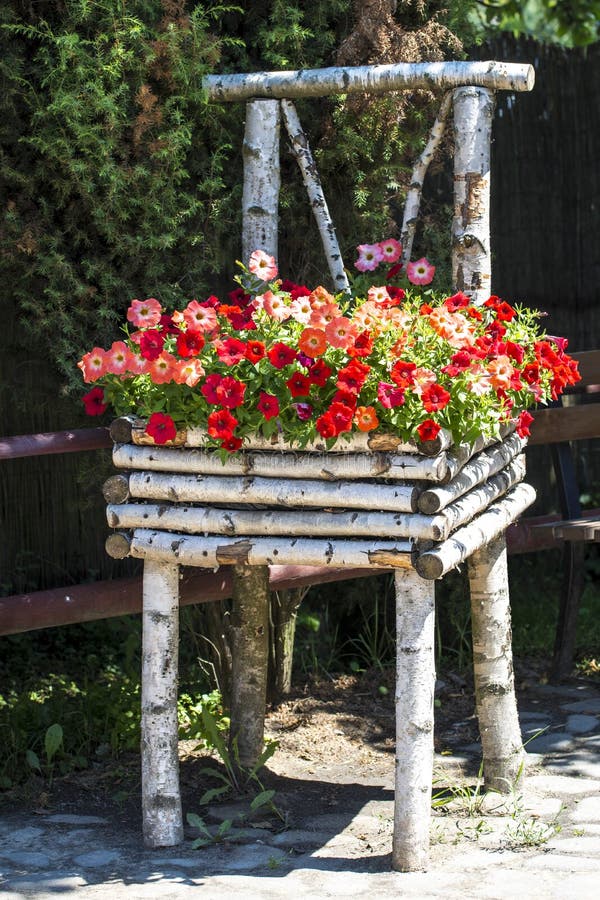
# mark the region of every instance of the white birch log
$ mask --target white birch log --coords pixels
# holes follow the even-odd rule
[[[473,554],[468,563],[471,603],[474,669],[477,712],[482,743],[485,784],[487,788],[506,793],[511,791],[522,772],[524,753],[516,703],[511,642],[511,624],[505,535],[501,535]]]
[[[402,244],[402,261],[404,265],[410,260],[420,206],[424,179],[430,163],[435,154],[444,132],[448,115],[452,101],[452,95],[449,91],[444,97],[430,133],[428,141],[413,170],[410,186],[406,196],[400,240]]]
[[[249,770],[256,764],[264,748],[264,727],[266,707],[267,687],[269,621],[269,569],[263,566],[234,565],[231,621],[230,626],[232,661],[232,683],[230,717],[230,744],[233,758],[242,769]]]
[[[224,461],[214,452],[191,448],[151,448],[127,444],[113,446],[113,464],[118,468],[222,476],[253,476],[269,478],[282,478],[298,480],[313,479],[328,481],[383,478],[387,480],[439,482],[448,472],[445,456],[425,457],[414,454],[370,453],[309,453],[295,452],[281,453],[269,451],[238,454]]]
[[[166,500],[186,503],[193,502],[224,504],[261,504],[286,508],[326,507],[404,512],[415,512],[418,490],[414,485],[397,484],[309,481],[253,477],[244,478],[192,475],[179,475],[155,472],[133,472],[129,477],[130,497],[141,499]]]
[[[288,537],[272,538],[253,536],[238,539],[221,536],[210,536],[182,535],[146,529],[134,529],[131,539],[130,553],[132,557],[199,567],[212,568],[221,565],[252,565],[256,566],[285,565],[348,567],[361,567],[402,568],[411,566],[412,542],[405,540],[331,540]]]
[[[242,261],[247,265],[251,252],[261,250],[276,257],[278,252],[278,207],[280,182],[279,145],[279,104],[273,100],[252,100],[246,104],[246,119],[243,148],[244,171],[242,205],[243,222],[242,239]]]
[[[231,536],[266,535],[341,537],[384,537],[441,540],[448,536],[450,527],[446,513],[433,517],[410,513],[404,514],[385,513],[374,511],[300,511],[273,509],[261,510],[225,509],[213,507],[142,503],[118,504],[107,505],[107,520],[110,527],[118,529],[149,528],[188,534],[222,534]],[[458,521],[458,514],[453,513],[450,521]]]
[[[437,579],[458,566],[476,551],[495,539],[535,501],[535,490],[529,485],[522,483],[517,485],[509,492],[468,524],[457,529],[448,539],[432,549],[428,549],[420,553],[415,562],[415,566],[422,578]]]
[[[393,869],[406,872],[422,870],[427,867],[429,852],[429,833],[432,784],[435,670],[434,651],[434,583],[422,580],[413,570],[402,570],[395,573],[396,599],[397,671],[395,697],[396,727],[396,756],[394,826],[392,856]]]
[[[524,479],[526,470],[525,457],[523,453],[494,476],[462,496],[455,502],[446,506],[439,515],[431,517],[433,521],[441,520],[445,522],[442,540],[447,538],[457,528],[466,524],[486,509],[496,500]]]
[[[452,224],[452,281],[456,289],[468,295],[474,304],[482,304],[491,295],[490,200],[490,160],[491,134],[494,105],[494,95],[488,88],[469,86],[456,89],[453,96],[455,153],[454,158],[454,212]]]
[[[178,657],[178,592],[179,573],[177,564],[149,561],[144,564],[143,586],[142,691],[141,749],[143,831],[145,844],[153,848],[173,846],[183,841],[182,811],[179,782],[177,699]]]
[[[350,286],[343,262],[334,226],[323,191],[317,168],[305,133],[301,125],[294,104],[289,100],[284,99],[280,103],[285,126],[291,142],[291,151],[299,166],[319,231],[335,292],[350,292]]]
[[[249,435],[244,438],[243,450],[260,451],[318,452],[336,453],[355,452],[383,452],[416,453],[428,456],[435,456],[452,445],[451,433],[442,429],[433,440],[424,442],[410,441],[402,441],[398,435],[379,433],[357,433],[349,435],[344,434],[336,442],[333,448],[328,449],[325,440],[319,439],[307,444],[301,451],[277,434],[270,438],[265,438],[260,435]],[[116,443],[132,443],[142,446],[154,446],[154,439],[145,433],[146,421],[140,418],[120,417],[111,424],[111,436]],[[181,446],[205,448],[214,446],[206,431],[198,426],[178,432],[177,438],[163,446]]]
[[[421,512],[428,515],[432,515],[438,512],[498,472],[511,462],[526,446],[526,439],[520,437],[515,433],[506,440],[495,444],[481,452],[465,463],[459,471],[448,483],[427,488],[419,494],[418,507]]]
[[[336,93],[347,94],[368,92],[380,93],[405,89],[441,87],[450,88],[462,85],[480,85],[494,90],[531,91],[534,85],[535,73],[531,65],[491,61],[473,62],[450,61],[446,62],[400,63],[382,65],[273,72],[260,72],[248,74],[205,76],[203,86],[209,100],[223,102],[246,100],[253,97],[290,98],[324,96]]]

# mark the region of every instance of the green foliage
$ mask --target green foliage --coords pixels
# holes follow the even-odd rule
[[[86,346],[106,343],[131,297],[153,295],[170,304],[227,286],[239,248],[243,107],[207,104],[201,88],[202,77],[209,72],[332,65],[341,44],[361,28],[360,5],[347,0],[318,0],[310,5],[284,0],[232,3],[215,0],[132,0],[127,5],[111,0],[96,5],[83,0],[27,5],[10,0],[0,10],[0,143],[0,182],[5,216],[0,235],[0,258],[4,283],[11,286],[0,302],[5,314],[16,308],[20,328],[14,337],[24,356],[36,352],[53,363],[62,374],[67,392],[80,384],[73,364]],[[416,95],[400,108],[397,98],[372,98],[358,107],[342,98],[299,105],[323,172],[323,180],[346,253],[360,241],[375,240],[388,234],[389,202],[401,198],[410,165],[434,112],[431,95]],[[325,268],[311,211],[293,159],[284,159],[280,256],[297,279],[320,278]],[[451,44],[441,3],[399,3],[392,17],[399,35],[407,33],[424,58],[439,58]],[[357,41],[350,64],[386,60],[385,22],[382,18],[369,53]],[[427,31],[433,16],[437,24],[435,34]],[[456,1],[447,21],[456,21]]]
[[[474,26],[480,33],[486,36],[491,32],[510,32],[516,37],[523,35],[533,38],[543,43],[555,43],[571,48],[595,43],[600,37],[600,0],[522,0],[479,0],[472,7],[471,15]]]

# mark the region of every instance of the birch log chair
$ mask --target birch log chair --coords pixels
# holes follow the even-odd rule
[[[105,484],[109,523],[115,530],[106,543],[110,555],[143,558],[142,792],[144,840],[151,847],[175,845],[184,839],[178,779],[176,697],[179,566],[233,566],[240,640],[235,652],[233,729],[238,729],[240,751],[251,760],[261,750],[264,719],[252,726],[242,720],[243,707],[265,702],[264,668],[268,566],[274,564],[392,569],[395,573],[397,604],[396,767],[392,866],[399,871],[423,870],[428,861],[433,752],[434,643],[434,583],[467,559],[472,603],[475,681],[486,785],[506,791],[522,765],[523,751],[514,695],[504,530],[534,501],[534,490],[524,483],[523,440],[513,433],[490,445],[450,446],[444,432],[428,444],[401,444],[397,438],[361,436],[331,452],[316,444],[299,453],[286,446],[254,441],[225,463],[203,446],[204,434],[189,429],[180,448],[144,446],[143,425],[123,418],[113,423],[114,463],[121,472]],[[455,159],[455,199],[452,229],[454,282],[477,303],[490,296],[489,155],[495,90],[528,91],[534,86],[531,66],[489,62],[404,64],[205,78],[208,99],[220,102],[245,100],[243,258],[258,248],[277,256],[277,200],[279,185],[279,122],[283,119],[319,224],[335,290],[346,290],[348,281],[314,163],[291,101],[296,97],[360,91],[386,91],[433,84],[449,91],[417,168],[402,231],[405,244],[410,245],[418,203],[415,192],[438,142],[451,103],[454,109]],[[244,620],[244,594],[250,574],[263,604],[263,618]]]

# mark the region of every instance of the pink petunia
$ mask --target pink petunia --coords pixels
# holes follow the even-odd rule
[[[167,352],[163,352],[155,359],[151,362],[148,368],[148,373],[153,383],[158,384],[164,384],[173,380],[174,373],[176,372],[178,360],[171,354]]]
[[[383,253],[379,244],[365,244],[357,246],[357,250],[359,254],[358,258],[354,264],[357,269],[362,272],[371,271],[375,270],[384,258]]]
[[[144,301],[133,299],[127,313],[127,320],[137,327],[141,327],[152,328],[160,323],[162,308],[158,300],[154,298],[150,298]]]
[[[394,263],[401,258],[402,250],[402,244],[394,239],[392,238],[379,242],[379,246],[383,259],[388,263]]]
[[[102,348],[96,347],[84,356],[77,364],[82,372],[85,383],[94,382],[107,373],[107,362],[106,353]]]
[[[343,316],[338,316],[329,323],[325,329],[325,334],[330,346],[345,349],[352,346],[358,333],[357,327],[347,318]]]
[[[133,361],[132,358],[133,355],[127,346],[123,341],[117,341],[112,344],[110,350],[106,351],[106,358],[107,372],[114,374],[121,374],[131,370],[130,367]]]
[[[203,332],[210,332],[217,326],[217,317],[215,309],[210,305],[200,304],[197,300],[191,301],[183,312],[183,318],[189,328],[195,330]]]
[[[426,258],[422,258],[414,262],[409,262],[406,267],[406,272],[409,282],[414,285],[425,285],[430,284],[434,277],[436,269]]]
[[[291,309],[286,304],[282,295],[267,291],[261,297],[261,304],[264,311],[272,318],[278,321],[284,321],[290,317],[291,313]]]
[[[276,262],[274,257],[269,255],[261,250],[256,250],[251,254],[248,266],[249,271],[261,280],[266,282],[270,281],[276,277],[278,271]]]
[[[185,384],[190,387],[194,387],[199,381],[204,374],[204,369],[198,358],[192,358],[178,361],[173,369],[172,380],[178,384]]]

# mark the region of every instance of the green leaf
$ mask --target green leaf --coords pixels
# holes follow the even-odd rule
[[[48,763],[50,763],[61,746],[63,742],[63,730],[61,724],[55,723],[47,729],[45,736],[45,751]]]
[[[269,789],[271,790],[265,790],[256,795],[250,804],[250,808],[253,812],[265,805],[271,802],[275,794],[275,790]]]
[[[41,766],[39,758],[35,752],[31,750],[27,750],[25,755],[27,763],[31,768],[36,770],[41,771]]]
[[[221,787],[215,788],[210,789],[205,792],[200,799],[200,805],[206,805],[215,799],[222,796],[230,791],[230,787],[229,783],[226,785]]]

